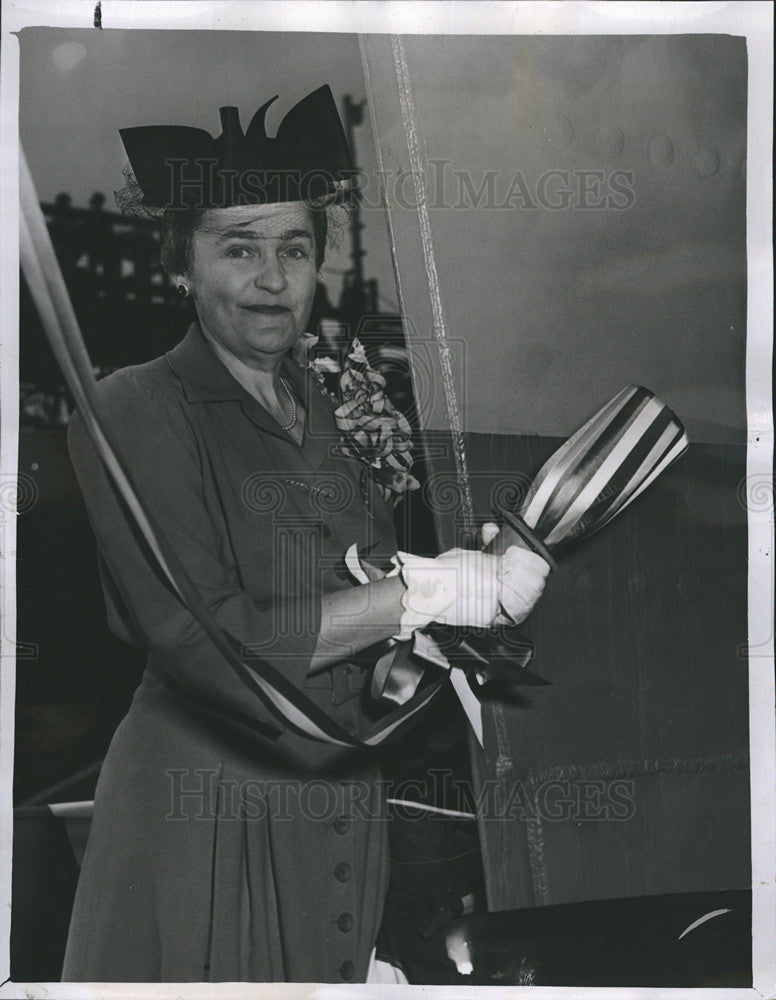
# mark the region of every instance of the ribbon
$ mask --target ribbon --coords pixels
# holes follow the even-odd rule
[[[416,630],[411,640],[402,641],[390,640],[390,647],[377,661],[373,674],[371,692],[374,698],[385,697],[401,705],[414,696],[425,669],[410,659],[411,654],[441,670],[444,676],[448,676],[464,711],[480,744],[484,747],[481,703],[470,687],[466,672],[459,666],[451,664],[432,636],[421,630]],[[352,576],[362,585],[371,582],[358,557],[357,547],[354,542],[346,552],[345,563]],[[394,570],[385,575],[390,576],[398,574],[400,566],[396,565]]]

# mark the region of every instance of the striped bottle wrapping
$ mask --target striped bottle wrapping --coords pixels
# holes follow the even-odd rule
[[[601,528],[638,496],[686,449],[688,442],[684,427],[673,412],[650,391],[640,386],[629,386],[621,391],[592,417],[548,459],[535,478],[520,508],[520,516],[550,550],[556,551],[565,544],[586,537]]]

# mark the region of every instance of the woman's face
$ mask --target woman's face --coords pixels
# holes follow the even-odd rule
[[[260,368],[270,367],[304,333],[311,309],[317,278],[313,225],[309,209],[301,201],[273,204],[236,207],[205,212],[200,228],[194,234],[189,274],[179,276],[188,284],[201,325],[210,336],[247,364]]]

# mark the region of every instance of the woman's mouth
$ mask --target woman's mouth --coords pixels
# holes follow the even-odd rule
[[[260,304],[258,305],[243,305],[242,308],[261,315],[276,316],[292,311],[285,306],[264,304]]]

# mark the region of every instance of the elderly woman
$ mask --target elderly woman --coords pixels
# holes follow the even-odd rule
[[[114,441],[140,495],[220,625],[241,644],[247,665],[259,654],[349,733],[357,733],[374,718],[367,671],[352,660],[355,652],[433,621],[456,625],[488,625],[501,613],[522,619],[541,594],[547,567],[539,557],[512,547],[503,558],[458,549],[432,560],[397,554],[391,511],[373,483],[364,498],[361,464],[340,451],[332,401],[288,354],[305,332],[325,247],[327,212],[310,204],[298,180],[304,171],[338,170],[349,163],[344,135],[329,88],[320,88],[289,112],[275,140],[265,137],[262,107],[243,137],[234,109],[223,109],[224,134],[216,140],[195,129],[136,128],[121,133],[146,206],[165,207],[163,261],[181,295],[191,296],[197,318],[180,344],[165,356],[103,379],[99,388]],[[274,720],[258,695],[240,682],[205,631],[158,574],[77,413],[70,424],[70,450],[95,532],[110,627],[120,638],[147,651],[147,668],[129,711],[112,740],[97,787],[92,828],[75,902],[62,978],[73,981],[366,981],[387,887],[388,859],[384,803],[375,753],[313,742],[289,728],[276,740],[262,735]],[[397,563],[402,570],[360,585],[343,569],[343,555],[354,543],[373,565]],[[201,187],[167,170],[171,162],[189,167],[216,161],[218,171],[200,173]],[[260,167],[265,184],[252,201],[244,196]],[[238,178],[239,198],[223,180]]]

